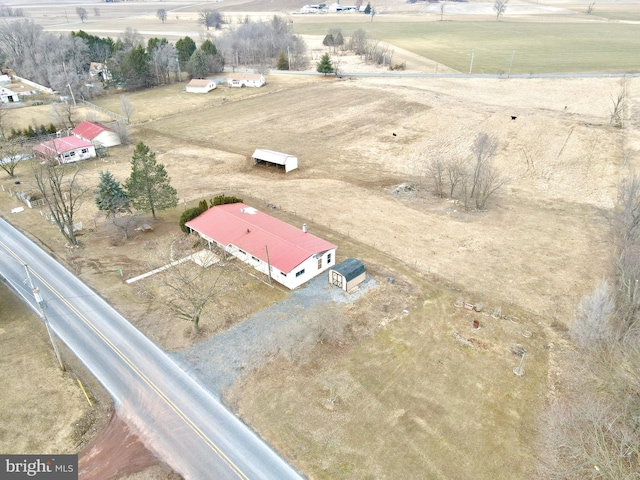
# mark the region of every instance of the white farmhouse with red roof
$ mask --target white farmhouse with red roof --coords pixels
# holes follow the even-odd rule
[[[122,144],[121,143],[121,139],[119,134],[114,130],[99,123],[84,120],[72,130],[72,134],[76,137],[92,143],[99,146],[110,147]]]
[[[35,155],[50,162],[56,162],[59,164],[75,162],[91,158],[96,156],[95,146],[92,143],[73,136],[58,138],[52,140],[46,141],[34,147],[33,150]]]
[[[335,264],[336,246],[307,232],[304,225],[302,230],[241,203],[213,206],[196,218],[185,224],[208,242],[210,247],[214,244],[266,275],[270,272],[271,278],[290,289],[294,289],[311,279]]]

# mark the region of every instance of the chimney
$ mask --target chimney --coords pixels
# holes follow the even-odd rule
[[[305,233],[307,233],[307,225],[305,222],[302,227],[302,231]]]

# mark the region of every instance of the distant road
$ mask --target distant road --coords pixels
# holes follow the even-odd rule
[[[24,264],[29,264],[35,284],[40,290],[46,304],[46,313],[54,332],[84,364],[112,396],[119,414],[140,437],[149,449],[187,479],[203,480],[220,479],[302,479],[300,475],[231,412],[92,290],[34,243],[4,220],[0,218],[0,273],[24,301],[36,312],[37,308],[26,277]]]

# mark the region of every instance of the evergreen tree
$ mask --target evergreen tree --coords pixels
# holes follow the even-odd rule
[[[196,45],[194,41],[188,36],[176,41],[175,47],[178,53],[178,58],[180,65],[184,66],[190,59],[193,54],[196,50]]]
[[[134,208],[145,211],[150,211],[154,219],[156,218],[156,210],[162,210],[174,207],[178,204],[177,192],[170,184],[170,180],[163,164],[157,163],[154,153],[143,142],[139,142],[136,146],[131,162],[132,171],[130,176],[125,183],[125,189]]]
[[[364,14],[368,15],[371,14],[371,6],[369,1],[367,4],[367,5],[364,10]]]
[[[100,172],[100,181],[98,187],[95,191],[95,203],[99,210],[105,212],[107,217],[111,216],[114,217],[119,213],[129,210],[129,205],[130,201],[120,183],[113,176],[110,171]]]
[[[204,41],[200,47],[200,50],[205,53],[209,55],[217,55],[218,51],[214,43],[207,39],[207,40]]]
[[[333,73],[334,69],[330,58],[328,53],[325,53],[321,58],[320,62],[317,63],[317,71],[320,73],[324,73],[325,75],[329,73]]]
[[[276,68],[279,70],[289,70],[289,63],[287,57],[287,56],[283,50],[278,57],[277,66]]]
[[[201,50],[196,50],[191,57],[187,65],[187,69],[189,73],[192,78],[204,78],[209,72],[208,57],[211,57],[205,53]]]

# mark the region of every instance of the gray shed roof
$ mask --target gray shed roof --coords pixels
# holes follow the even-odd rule
[[[365,272],[365,267],[363,263],[359,260],[354,258],[348,258],[339,264],[331,268],[333,270],[338,272],[345,277],[346,281],[350,281]]]

